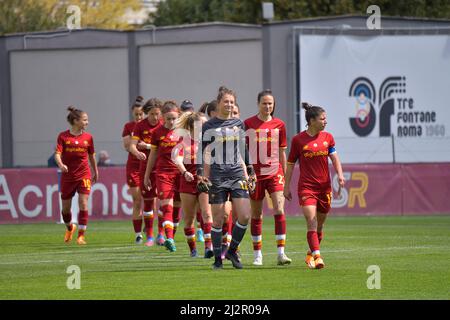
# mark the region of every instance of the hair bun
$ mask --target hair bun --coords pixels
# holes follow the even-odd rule
[[[69,106],[68,108],[67,106],[67,111],[72,112],[76,110],[77,109],[73,106]]]
[[[306,102],[302,102],[301,104],[303,109],[307,110],[313,107],[312,106],[310,103]]]
[[[145,99],[141,96],[137,96],[135,100],[137,102],[141,102]]]

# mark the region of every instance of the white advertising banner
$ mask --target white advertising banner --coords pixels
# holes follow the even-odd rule
[[[371,36],[331,35],[299,35],[299,79],[300,101],[322,106],[326,110],[328,124],[326,130],[334,135],[337,149],[344,163],[422,162],[450,162],[450,35],[393,35]],[[301,110],[301,128],[305,128],[306,121]]]

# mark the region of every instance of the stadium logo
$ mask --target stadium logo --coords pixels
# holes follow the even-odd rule
[[[406,76],[392,76],[385,79],[379,88],[378,95],[372,82],[367,77],[360,77],[354,80],[350,87],[349,96],[355,98],[355,116],[349,119],[350,125],[354,133],[361,137],[365,137],[372,133],[376,125],[378,116],[379,130],[379,137],[389,137],[392,135],[399,137],[419,137],[423,135],[430,136],[445,135],[445,126],[435,124],[437,116],[435,111],[415,111],[414,99],[410,97],[406,97]],[[391,119],[394,114],[397,127],[392,130],[391,125]]]

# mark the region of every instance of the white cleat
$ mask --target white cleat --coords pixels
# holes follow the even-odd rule
[[[259,256],[255,258],[253,264],[253,265],[257,266],[261,266],[263,265],[262,256]]]
[[[289,258],[283,253],[283,254],[278,255],[277,262],[278,265],[286,265],[291,263],[293,261]]]

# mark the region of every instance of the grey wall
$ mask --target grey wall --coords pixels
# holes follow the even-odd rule
[[[204,102],[216,99],[218,86],[225,85],[237,92],[237,101],[241,108],[241,117],[245,119],[256,112],[256,94],[262,87],[262,62],[261,41],[242,41],[207,43],[184,44],[157,46],[145,46],[140,49],[140,91],[145,98],[154,96],[163,99],[173,99],[180,102],[185,99],[190,99],[197,108]]]
[[[124,122],[128,120],[128,90],[127,49],[94,49],[90,50],[52,50],[11,52],[11,84],[13,139],[13,150],[14,166],[46,165],[48,157],[54,150],[57,134],[70,126],[66,121],[67,111],[67,106],[71,105],[88,112],[90,125],[88,129],[94,136],[94,140],[97,152],[102,149],[108,150],[113,160],[123,163],[126,156],[121,149],[121,130]]]

